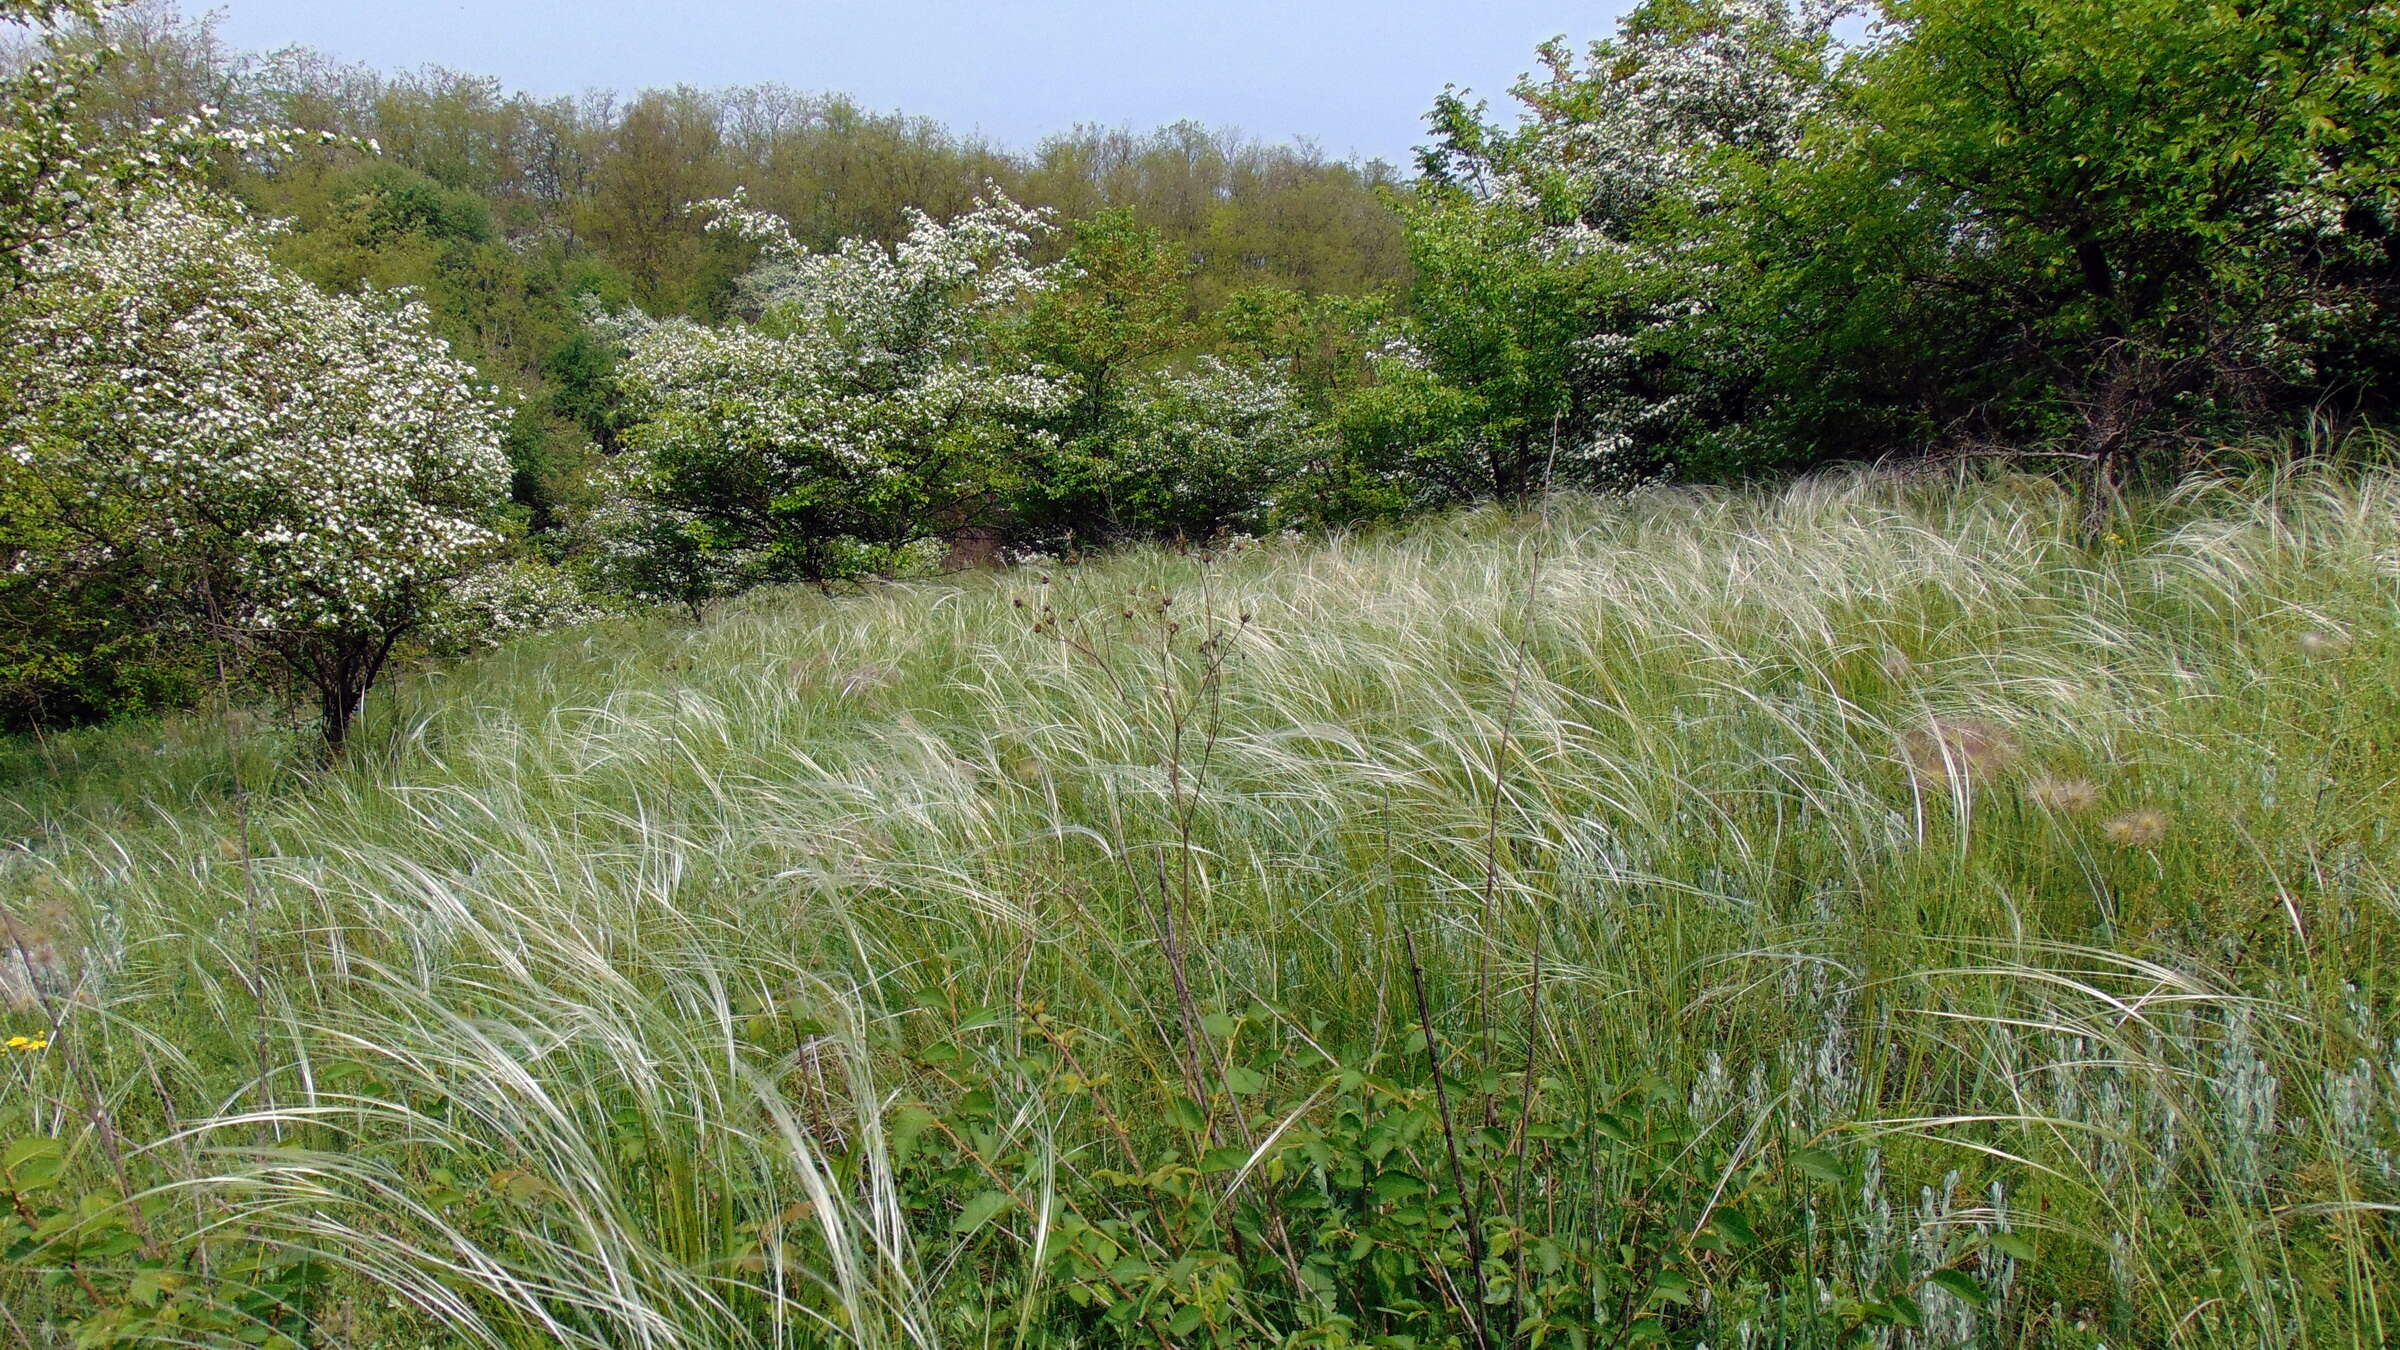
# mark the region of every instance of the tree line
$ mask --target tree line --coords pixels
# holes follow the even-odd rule
[[[427,333],[447,343],[494,396],[509,487],[494,524],[506,553],[530,568],[568,563],[576,583],[621,575],[600,532],[624,515],[626,393],[614,373],[622,354],[589,319],[619,311],[720,323],[736,310],[758,246],[708,228],[692,204],[737,189],[789,221],[796,239],[814,249],[904,239],[916,212],[947,219],[996,190],[1092,231],[1138,229],[1159,288],[1150,300],[1161,320],[1144,355],[1192,357],[1211,341],[1205,318],[1241,294],[1342,295],[1388,290],[1405,272],[1405,250],[1383,194],[1397,179],[1388,165],[1333,160],[1307,144],[1277,145],[1187,122],[1145,132],[1085,125],[1011,152],[921,117],[867,110],[849,98],[770,85],[537,99],[486,77],[433,68],[389,75],[298,48],[258,54],[228,48],[211,22],[158,2],[129,5],[31,5],[7,65],[18,71],[72,66],[68,96],[43,105],[41,125],[89,146],[128,143],[158,118],[228,128],[304,128],[310,133],[270,155],[243,141],[198,149],[177,183],[276,227],[244,238],[297,278],[340,295],[410,295]],[[77,584],[16,585],[0,608],[0,715],[16,727],[63,724],[188,702],[211,677],[197,628],[147,608],[90,604],[124,586],[82,563]],[[19,505],[21,538],[57,537],[46,514]],[[1071,235],[1048,229],[1037,246],[1054,264]]]
[[[2082,481],[2094,523],[2143,463],[2316,415],[2381,416],[2399,363],[2400,6],[2267,0],[1894,0],[1875,8],[1769,0],[1646,0],[1598,40],[1545,45],[1504,113],[1456,88],[1436,96],[1413,177],[1181,125],[1147,133],[1082,129],[1014,154],[923,121],[772,86],[539,100],[451,71],[386,76],[299,51],[250,56],[159,6],[111,10],[13,0],[84,75],[24,124],[121,147],[160,127],[200,127],[173,185],[221,204],[240,245],[314,289],[392,308],[488,383],[489,423],[507,483],[477,518],[483,565],[429,584],[368,649],[427,644],[459,595],[526,623],[633,602],[705,606],[745,587],[936,570],[967,541],[1024,554],[1367,523],[1453,503],[1794,472],[1832,459],[2000,451]],[[56,496],[18,488],[7,541],[19,580],[64,568],[53,585],[0,587],[1,682],[13,720],[91,717],[191,696],[199,626],[59,598],[161,592],[96,525],[75,552]],[[163,233],[121,224],[27,234],[28,297],[72,309],[121,266],[88,250],[141,250]],[[24,380],[52,402],[14,415],[82,454],[101,382]],[[160,177],[138,153],[107,194],[138,220]],[[242,557],[297,527],[260,524],[238,538]],[[19,483],[56,480],[29,451]]]

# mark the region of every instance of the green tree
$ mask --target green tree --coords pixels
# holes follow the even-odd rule
[[[2389,300],[2389,243],[2400,192],[2400,24],[2387,4],[2328,5],[2282,0],[2210,5],[2187,0],[1903,0],[1890,11],[1897,38],[1862,58],[1847,139],[1828,167],[1889,184],[1893,210],[1943,222],[1948,249],[1937,270],[1907,278],[1912,286],[1969,290],[2014,330],[2010,359],[2044,375],[2044,413],[2113,481],[2132,447],[2179,424],[2278,404],[2285,391],[2315,389],[2315,353]],[[2386,272],[2382,296],[2358,293],[2361,266]]]
[[[1451,447],[1480,470],[1472,495],[1511,499],[1546,487],[1546,467],[1560,431],[1585,437],[1579,405],[1582,342],[1598,330],[1608,277],[1604,263],[1545,250],[1537,217],[1460,202],[1455,194],[1433,189],[1410,204],[1407,214],[1416,280],[1410,289],[1411,336],[1427,370],[1459,391],[1465,433]]]
[[[734,186],[721,156],[722,138],[714,113],[698,90],[681,89],[670,92],[651,91],[633,102],[616,125],[610,145],[594,175],[593,194],[582,213],[584,235],[632,279],[635,298],[644,305],[667,310],[686,310],[720,300],[732,274],[712,274],[708,263],[714,254],[700,223],[685,209],[695,201],[716,197]]]
[[[1118,207],[1068,224],[1061,283],[1033,299],[1022,333],[1026,353],[1066,374],[1076,391],[1064,431],[1069,435],[1083,434],[1102,425],[1126,375],[1188,344],[1192,332],[1184,317],[1191,261],[1159,232],[1139,225],[1130,209]]]
[[[604,322],[628,350],[618,374],[633,413],[626,440],[647,462],[628,477],[654,495],[659,511],[634,517],[647,534],[746,560],[747,581],[798,579],[816,583],[892,569],[907,561],[911,547],[990,519],[1027,457],[1053,439],[1040,424],[1065,402],[1058,381],[1009,358],[1002,323],[1056,281],[1056,270],[1026,260],[1033,237],[1049,227],[1040,214],[998,197],[946,223],[922,217],[898,247],[857,239],[828,254],[800,246],[782,219],[732,202],[713,203],[718,220],[757,239],[771,261],[744,282],[756,318],[710,327],[689,319],[654,320],[635,313]]]
[[[1069,398],[1049,420],[1053,448],[1027,467],[1012,505],[1010,527],[1030,539],[1097,541],[1120,532],[1109,494],[1134,378],[1192,341],[1193,327],[1185,320],[1191,260],[1158,231],[1140,226],[1129,208],[1108,208],[1067,226],[1068,245],[1057,269],[1058,283],[1034,297],[1014,335],[1024,358],[1063,377]]]
[[[491,527],[506,481],[501,411],[433,334],[423,308],[326,294],[270,260],[257,231],[213,202],[163,198],[46,252],[0,312],[11,343],[0,363],[0,442],[15,447],[0,493],[33,526],[10,537],[8,588],[97,598],[113,586],[169,598],[180,626],[264,659],[269,672],[289,677],[319,705],[328,747],[340,748],[362,701],[405,639],[424,628],[501,539]]]

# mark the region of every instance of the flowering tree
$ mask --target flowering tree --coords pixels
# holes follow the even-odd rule
[[[79,90],[117,53],[104,45],[70,53],[54,45],[45,57],[0,80],[0,290],[25,282],[32,260],[45,248],[126,207],[145,191],[195,180],[210,154],[287,148],[289,133],[248,131],[216,125],[215,110],[114,135],[96,137],[77,125]],[[0,0],[0,22],[28,28],[47,40],[64,24],[76,20],[96,26],[109,11],[124,7],[112,0]]]
[[[2201,430],[2220,437],[2325,397],[2388,407],[2400,200],[2397,10],[2388,2],[2328,6],[2293,0],[2206,6],[2187,0],[1888,0],[1855,46],[1833,40],[1834,5],[1773,0],[1648,0],[1580,61],[1561,44],[1544,49],[1544,75],[1516,86],[1523,116],[1502,127],[1454,92],[1437,104],[1422,193],[1409,209],[1419,350],[1466,406],[1465,445],[1489,456],[1498,492],[1559,427],[1561,479],[1666,469],[1708,478],[1958,441],[2037,447],[2092,463],[2099,510],[2140,445]]]
[[[499,541],[485,522],[504,498],[503,414],[429,328],[421,306],[324,293],[267,259],[263,229],[207,204],[164,196],[38,253],[0,313],[11,344],[0,356],[0,502],[6,503],[8,584],[19,589],[73,585],[100,575],[266,657],[317,697],[329,746],[341,746],[361,701],[392,655]]]
[[[1113,432],[1108,459],[1099,468],[1104,493],[1118,527],[1137,534],[1204,540],[1235,532],[1255,533],[1277,524],[1278,495],[1291,487],[1314,437],[1289,381],[1264,365],[1204,356],[1191,370],[1143,377],[1128,394]]]
[[[620,373],[636,418],[627,442],[648,460],[642,475],[660,505],[689,514],[672,533],[681,540],[755,560],[750,580],[827,580],[886,569],[910,546],[976,521],[997,505],[1024,450],[1049,438],[1032,421],[1061,405],[1067,394],[1058,380],[1007,360],[999,328],[1023,301],[1054,286],[1058,269],[1029,264],[1027,248],[1048,226],[1044,215],[995,195],[947,223],[918,214],[896,247],[856,239],[823,254],[798,245],[785,222],[733,200],[705,204],[715,228],[735,229],[764,247],[767,262],[743,283],[753,318],[713,329],[686,319],[655,320],[636,314],[602,321],[628,348]]]
[[[1838,86],[1830,28],[1840,6],[1779,0],[1650,0],[1580,56],[1561,41],[1542,48],[1543,72],[1512,89],[1523,113],[1514,127],[1487,122],[1485,106],[1447,91],[1430,116],[1436,140],[1421,152],[1422,189],[1407,211],[1416,270],[1414,339],[1429,368],[1465,396],[1461,452],[1482,462],[1485,492],[1509,497],[1535,488],[1554,470],[1562,482],[1616,483],[1665,461],[1705,455],[1698,443],[1727,420],[1750,376],[1748,354],[1732,349],[1690,353],[1690,322],[1713,305],[1724,260],[1707,246],[1752,176],[1790,154]]]

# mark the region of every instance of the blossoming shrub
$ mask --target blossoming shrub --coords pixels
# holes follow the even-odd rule
[[[1289,382],[1263,366],[1204,357],[1191,370],[1150,376],[1137,386],[1116,419],[1102,476],[1116,521],[1123,529],[1140,535],[1204,540],[1231,533],[1264,531],[1281,522],[1280,496],[1296,479],[1314,438]]]
[[[686,514],[669,534],[702,554],[747,554],[751,580],[794,579],[819,582],[886,569],[918,543],[991,514],[1026,450],[1050,440],[1034,419],[1064,404],[1060,381],[1002,358],[1001,324],[1021,302],[1055,285],[1055,269],[1027,261],[1032,241],[1049,228],[1045,216],[995,195],[946,223],[920,214],[896,247],[856,238],[822,254],[799,245],[785,221],[732,200],[711,204],[717,227],[737,230],[764,246],[767,262],[743,282],[753,317],[718,326],[632,314],[603,322],[628,348],[620,374],[637,418],[626,440],[645,459],[639,477],[655,507]]]
[[[0,362],[8,393],[0,404],[0,494],[40,528],[13,530],[9,589],[28,604],[48,587],[105,579],[154,605],[158,619],[232,641],[317,698],[329,743],[339,746],[363,697],[395,651],[502,542],[487,522],[504,499],[503,413],[410,302],[326,294],[268,260],[264,228],[195,200],[165,197],[42,256],[0,317],[13,340]]]
[[[144,127],[114,135],[95,134],[82,118],[81,89],[119,53],[105,44],[83,51],[66,51],[46,42],[36,57],[0,79],[0,290],[24,283],[33,262],[52,246],[121,211],[144,190],[195,182],[214,153],[286,148],[287,134],[222,127],[212,107],[172,121],[153,119]],[[72,20],[93,23],[126,6],[119,0],[0,0],[0,22],[28,29],[38,39],[52,39]]]
[[[1831,97],[1831,7],[1758,0],[1643,4],[1580,55],[1561,41],[1541,49],[1542,71],[1511,89],[1524,114],[1513,128],[1486,121],[1486,108],[1447,92],[1433,110],[1434,142],[1420,152],[1423,187],[1405,207],[1416,273],[1413,338],[1427,368],[1466,397],[1456,454],[1482,473],[1479,495],[1515,496],[1550,482],[1611,486],[1677,459],[1715,427],[1737,420],[1758,354],[1731,343],[1707,352],[1685,350],[1680,329],[1741,271],[1707,247],[1753,178],[1796,150],[1806,128]]]
[[[607,613],[597,598],[568,570],[534,557],[510,557],[490,564],[456,581],[419,636],[420,644],[436,652],[464,653],[495,646],[512,637],[588,623],[602,618]]]
[[[1423,189],[1409,205],[1417,336],[1433,371],[1478,403],[1468,444],[1488,456],[1502,493],[1560,428],[1562,477],[1601,481],[1625,469],[1715,479],[1960,441],[2065,449],[2110,470],[2143,445],[2259,427],[2325,400],[2387,408],[2400,174],[2391,90],[2400,77],[2390,4],[2203,6],[2180,0],[1909,0],[1885,6],[1853,42],[1836,39],[1837,5],[1787,0],[1652,0],[1580,57],[1560,43],[1543,50],[1544,71],[1511,90],[1522,111],[1512,126],[1453,92],[1436,105]]]

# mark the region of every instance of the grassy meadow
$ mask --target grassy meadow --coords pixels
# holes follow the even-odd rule
[[[245,714],[84,731],[6,746],[3,987],[1,1343],[531,1347],[998,1346],[2375,1346],[2400,1336],[2400,987],[2400,476],[2350,469],[2209,477],[2134,503],[2098,543],[2048,479],[1841,474],[1753,492],[1655,494],[1453,515],[1384,534],[1265,541],[1203,557],[1154,551],[843,595],[753,593],[705,620],[617,620],[531,640],[381,694],[343,767],[313,770],[302,733]]]

